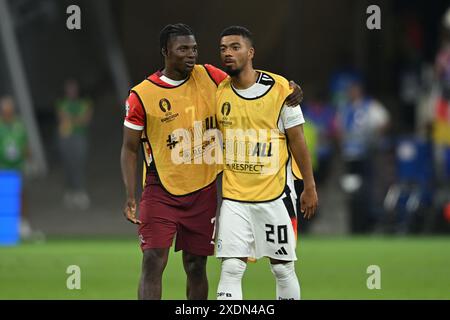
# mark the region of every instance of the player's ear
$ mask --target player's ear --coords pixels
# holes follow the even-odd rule
[[[163,57],[167,57],[167,49],[168,48],[164,47],[161,49],[161,53]]]
[[[253,59],[255,54],[255,50],[254,47],[251,47],[249,50],[249,58],[252,59]]]

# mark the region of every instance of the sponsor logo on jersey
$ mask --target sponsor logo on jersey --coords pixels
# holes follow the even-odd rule
[[[165,98],[164,98],[159,101],[159,106],[162,111],[162,112],[166,113],[166,112],[171,110],[171,105],[169,101]]]
[[[232,124],[232,122],[229,117],[228,117],[231,111],[231,104],[228,102],[224,102],[221,108],[221,114],[223,115],[223,119],[219,122],[224,126],[231,126]]]
[[[179,116],[179,115],[180,114],[171,112],[172,107],[171,104],[168,99],[164,98],[162,98],[159,102],[159,107],[164,114],[165,115],[161,118],[160,119],[162,123],[167,123],[172,121]]]
[[[222,115],[227,116],[230,114],[231,110],[231,106],[229,102],[224,102],[226,103],[223,103],[221,110]]]

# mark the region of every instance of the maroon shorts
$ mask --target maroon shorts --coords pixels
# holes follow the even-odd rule
[[[163,189],[155,173],[148,173],[146,183],[141,199],[139,207],[139,218],[142,223],[138,229],[142,250],[157,248],[169,248],[172,244],[174,236],[176,235],[175,251],[182,250],[195,255],[208,256],[214,254],[214,240],[215,220],[217,205],[217,191],[216,182],[202,190],[186,196],[173,196]]]

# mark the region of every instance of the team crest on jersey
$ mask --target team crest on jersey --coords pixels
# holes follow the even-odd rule
[[[159,107],[164,114],[164,116],[160,119],[162,123],[167,123],[172,121],[180,114],[171,112],[172,107],[171,104],[168,99],[164,98],[162,98],[159,102]]]
[[[232,117],[228,117],[231,111],[231,104],[228,102],[224,102],[222,105],[221,109],[221,113],[223,117],[219,122],[224,126],[228,126],[232,125],[232,121],[229,119]]]

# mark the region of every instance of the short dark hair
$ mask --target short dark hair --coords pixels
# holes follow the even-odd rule
[[[194,35],[193,31],[188,25],[180,23],[176,23],[178,24],[171,24],[167,25],[161,30],[160,35],[160,50],[165,49],[167,49],[167,44],[170,38],[176,36],[187,36]]]
[[[254,46],[253,36],[251,32],[246,28],[242,26],[231,26],[226,28],[225,28],[220,35],[220,38],[231,35],[239,35],[249,40],[251,46]]]

